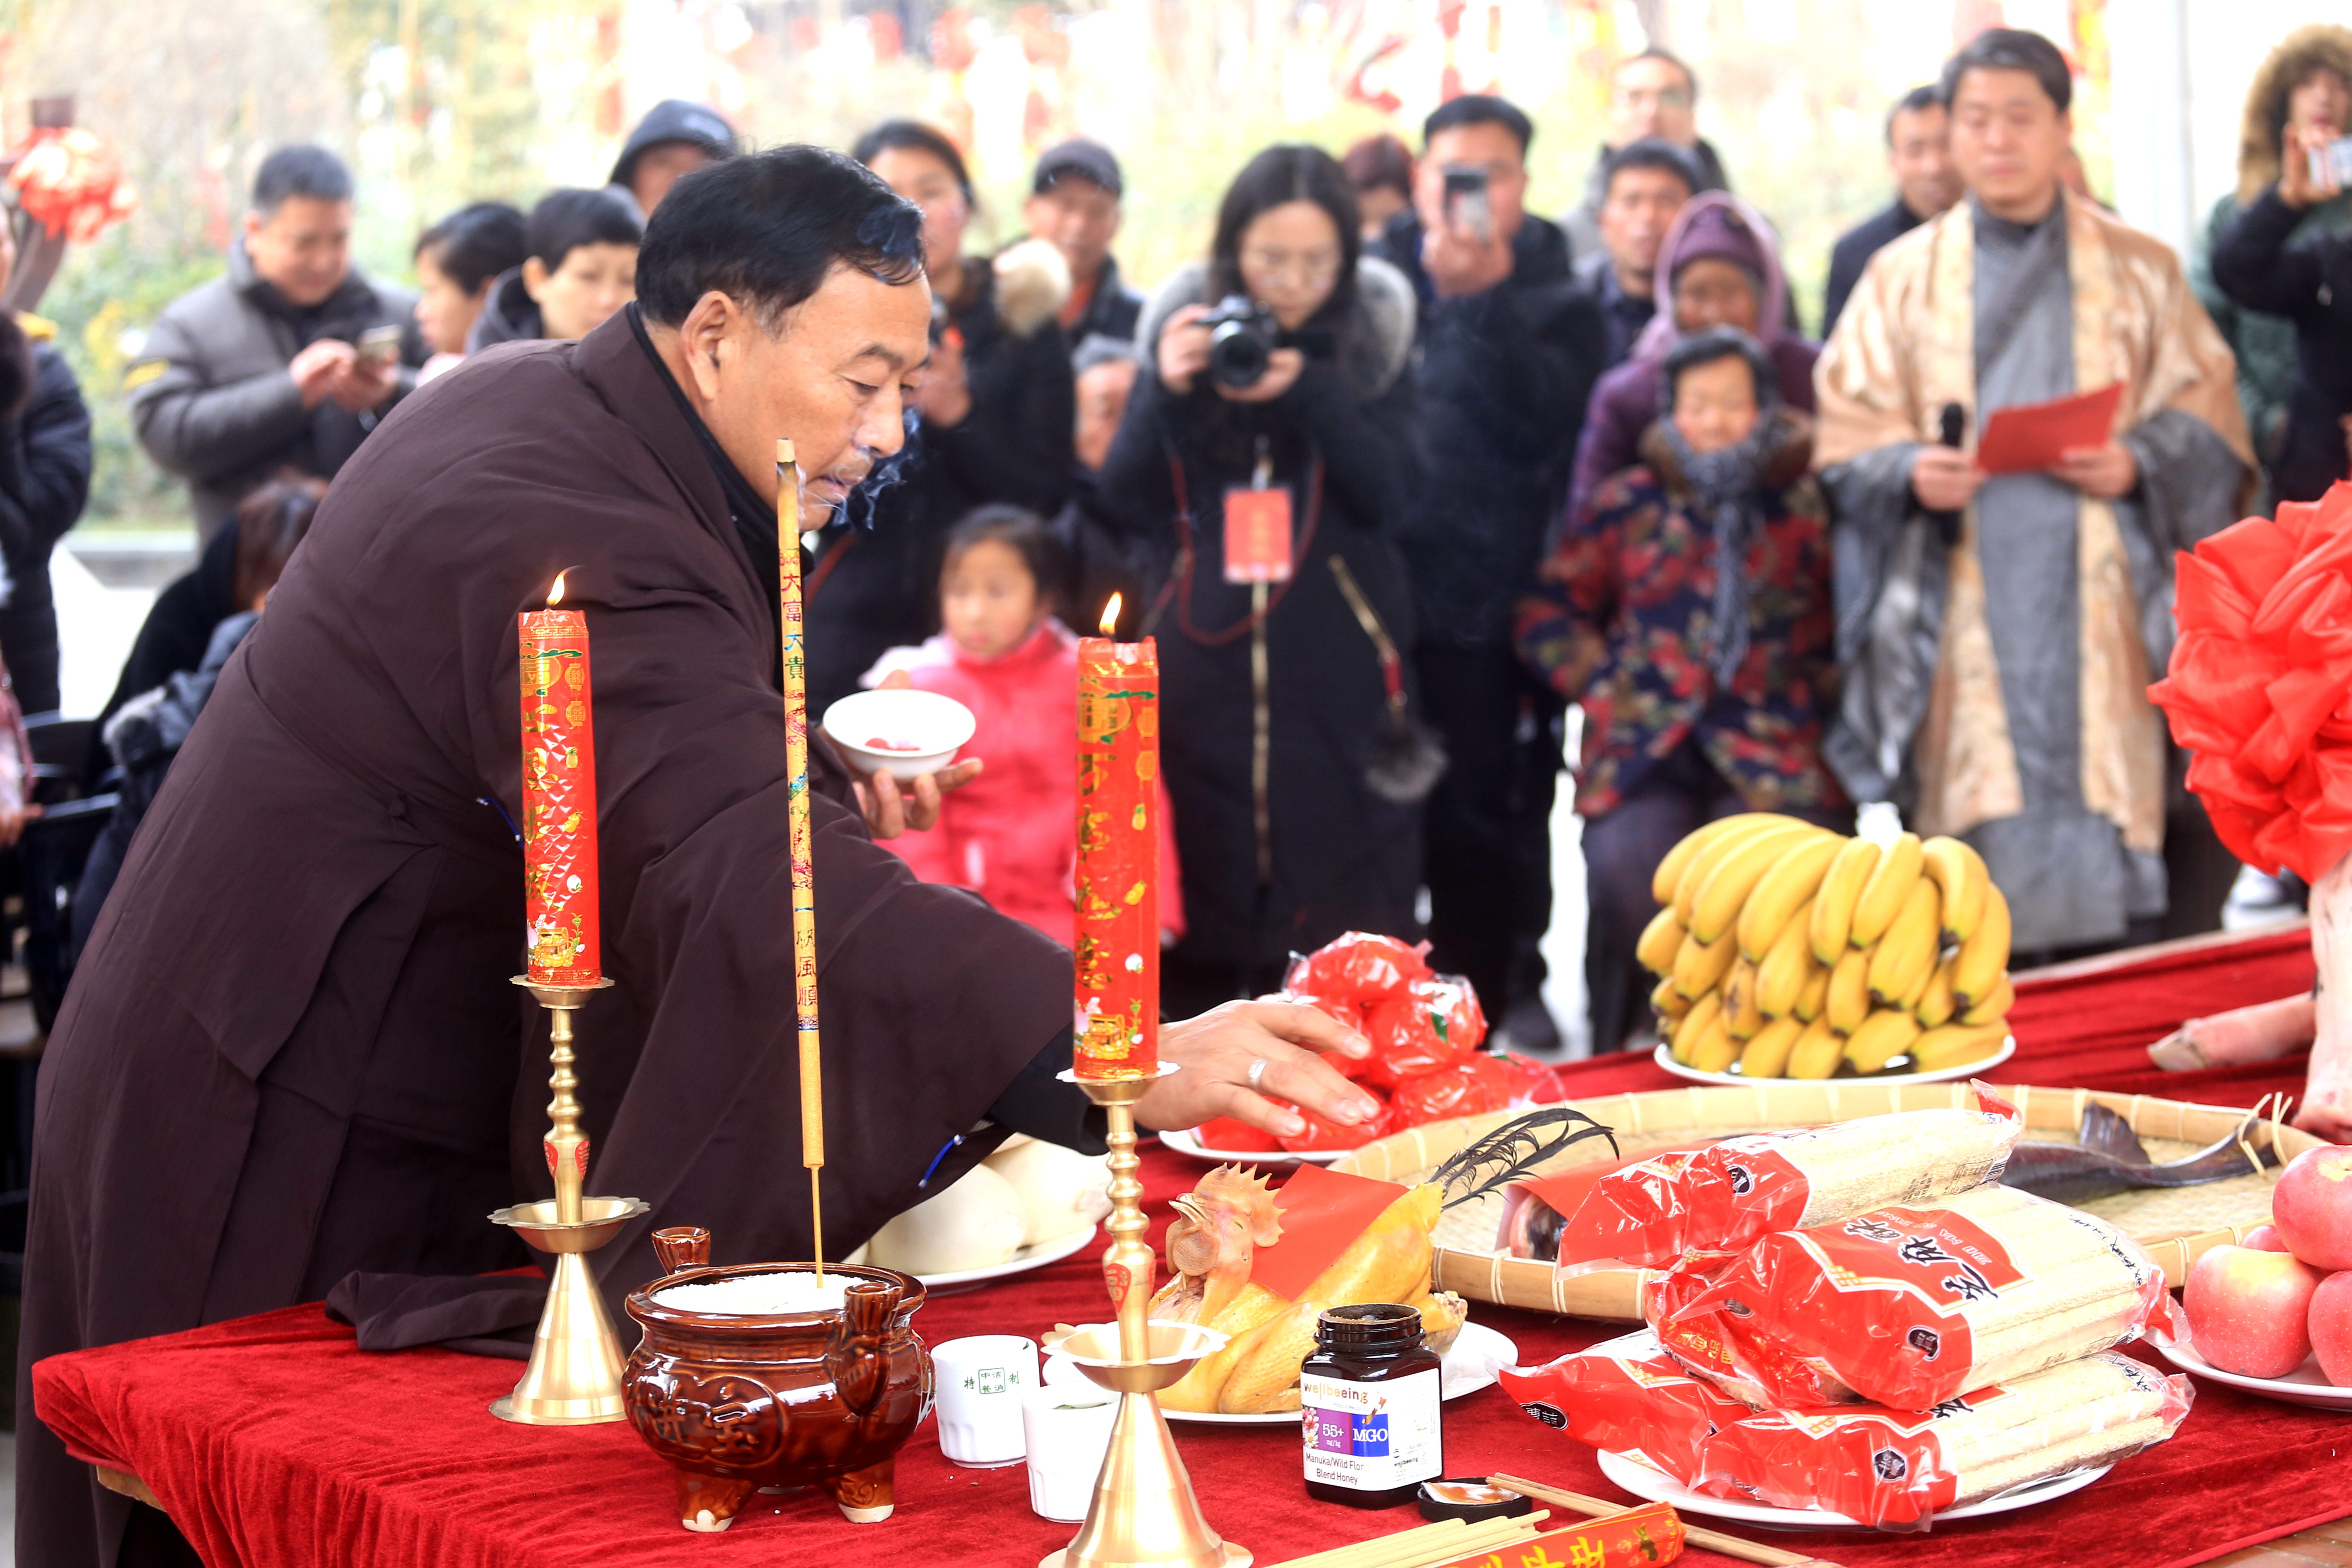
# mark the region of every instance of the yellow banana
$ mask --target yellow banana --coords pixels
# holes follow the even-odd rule
[[[1766,834],[1781,834],[1790,827],[1804,826],[1796,819],[1771,814],[1753,814],[1728,823],[1725,830],[1710,837],[1688,861],[1675,883],[1672,897],[1677,918],[1686,928],[1691,924],[1696,900],[1708,876],[1720,861],[1753,839]]]
[[[1825,1018],[1817,1018],[1805,1026],[1791,1051],[1786,1070],[1789,1077],[1806,1079],[1824,1079],[1832,1077],[1843,1058],[1844,1040],[1830,1028]]]
[[[2005,970],[2010,954],[2011,919],[2008,902],[1997,885],[1989,885],[1983,913],[1976,931],[1961,944],[1954,959],[1952,986],[1955,997],[1963,1010],[1970,1010],[1990,995]]]
[[[1695,933],[1685,936],[1676,957],[1671,976],[1676,988],[1683,994],[1693,999],[1721,983],[1738,955],[1736,936],[1728,932],[1713,944],[1701,942]]]
[[[1873,1012],[1847,1038],[1844,1054],[1846,1060],[1853,1064],[1858,1073],[1868,1074],[1883,1070],[1890,1060],[1907,1050],[1923,1033],[1912,1014],[1895,1009],[1881,1009]]]
[[[2005,1019],[1998,1018],[1983,1026],[1949,1025],[1925,1032],[1910,1047],[1916,1071],[1936,1071],[1980,1060],[1998,1053],[2009,1032]]]
[[[1644,929],[1637,943],[1636,959],[1645,968],[1658,974],[1669,974],[1685,932],[1669,904],[1660,910]]]
[[[1721,994],[1710,989],[1695,1001],[1689,1011],[1676,1024],[1671,1036],[1671,1053],[1674,1059],[1685,1065],[1690,1063],[1694,1047],[1701,1036],[1718,1017],[1721,1010]]]
[[[1766,1018],[1780,1018],[1789,1015],[1801,998],[1816,968],[1811,950],[1808,931],[1810,903],[1785,921],[1780,933],[1758,964],[1758,1006]]]
[[[1856,901],[1848,935],[1849,946],[1864,949],[1877,942],[1898,916],[1913,885],[1918,880],[1924,864],[1919,838],[1906,830],[1886,847]]]
[[[1844,841],[1837,836],[1826,834],[1800,842],[1775,860],[1748,896],[1737,918],[1742,952],[1753,962],[1760,963],[1786,927],[1810,908],[1810,903]]]
[[[1654,900],[1663,905],[1673,901],[1680,879],[1694,859],[1709,843],[1725,833],[1747,827],[1773,814],[1738,814],[1707,823],[1685,836],[1664,858],[1654,873],[1652,886]]]
[[[1650,996],[1652,1005],[1662,1017],[1669,1021],[1678,1020],[1687,1013],[1693,1005],[1691,999],[1683,996],[1674,989],[1672,976],[1668,975],[1661,979]]]
[[[1874,1000],[1881,1005],[1902,1005],[1937,965],[1940,955],[1937,922],[1938,893],[1935,884],[1921,877],[1914,881],[1896,917],[1880,939],[1873,953],[1868,973],[1869,990]]]
[[[1831,1027],[1840,1034],[1849,1034],[1867,1017],[1869,1007],[1867,979],[1871,953],[1855,950],[1843,956],[1831,972],[1824,1015]]]
[[[1793,1049],[1806,1026],[1792,1016],[1769,1022],[1748,1043],[1739,1058],[1740,1075],[1750,1078],[1777,1078],[1784,1076]]]
[[[1937,884],[1942,897],[1941,929],[1946,941],[1955,943],[1966,941],[1975,931],[1980,920],[1990,877],[1981,858],[1972,847],[1961,841],[1946,836],[1927,839],[1922,846],[1923,873]]]
[[[2014,987],[2005,972],[1995,984],[1985,998],[1961,1014],[1958,1022],[1973,1026],[1988,1025],[2003,1018],[2014,1003]]]
[[[1735,960],[1727,974],[1722,986],[1727,1032],[1734,1040],[1746,1041],[1760,1030],[1765,1021],[1757,1001],[1757,967],[1743,957]]]
[[[1835,964],[1847,949],[1853,914],[1863,889],[1883,855],[1880,847],[1868,839],[1854,838],[1846,840],[1832,861],[1815,897],[1809,932],[1810,942],[1816,960],[1825,965]]]
[[[1704,941],[1712,942],[1733,930],[1751,892],[1785,855],[1819,837],[1828,837],[1822,830],[1792,819],[1786,827],[1763,829],[1738,842],[1713,863],[1697,893],[1687,928]]]
[[[1951,963],[1947,959],[1935,967],[1914,1011],[1924,1027],[1932,1029],[1951,1021],[1958,1009],[1951,989]]]
[[[1809,1024],[1822,1017],[1825,1010],[1832,968],[1816,963],[1793,1009],[1795,1016]]]
[[[1700,1032],[1694,1041],[1688,1065],[1696,1070],[1714,1073],[1726,1073],[1738,1058],[1742,1043],[1732,1037],[1727,1027],[1728,1017],[1727,1009],[1718,1009],[1708,1026]]]

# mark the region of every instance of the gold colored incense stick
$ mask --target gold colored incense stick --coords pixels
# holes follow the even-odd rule
[[[810,1172],[813,1248],[819,1285],[824,1278],[820,1172],[824,1163],[822,1076],[814,914],[813,851],[809,795],[807,700],[805,688],[804,622],[800,564],[801,541],[799,482],[793,442],[781,438],[775,447],[779,485],[777,502],[782,691],[785,710],[791,900],[803,1163]]]
[[[1777,1568],[1839,1568],[1834,1563],[1802,1552],[1767,1545],[1685,1523],[1685,1543],[1728,1556]],[[1538,1500],[1595,1518],[1624,1511],[1630,1506],[1585,1496],[1507,1474],[1487,1477],[1490,1485],[1515,1490]]]

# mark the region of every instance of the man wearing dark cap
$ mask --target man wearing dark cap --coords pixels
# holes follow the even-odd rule
[[[1037,163],[1023,215],[1030,235],[1051,243],[1066,260],[1074,286],[1058,317],[1067,341],[1076,346],[1094,335],[1131,340],[1143,302],[1140,294],[1124,284],[1109,247],[1120,226],[1123,187],[1120,169],[1109,149],[1091,141],[1074,138],[1046,151]]]
[[[641,221],[649,217],[679,177],[737,153],[736,134],[729,122],[710,108],[686,100],[672,99],[656,104],[631,132],[610,174],[610,187],[631,201]]]

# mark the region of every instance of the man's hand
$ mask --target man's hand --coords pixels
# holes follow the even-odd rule
[[[43,816],[46,809],[39,804],[30,804],[16,808],[0,804],[0,848],[11,847],[16,844],[23,833],[26,824]]]
[[[2095,499],[2113,500],[2127,495],[2137,484],[2138,469],[2129,449],[2112,439],[2099,446],[2066,448],[2062,452],[2059,463],[2048,470],[2053,478]]]
[[[1377,1102],[1320,1058],[1328,1053],[1358,1059],[1370,1053],[1368,1040],[1311,1006],[1298,1002],[1229,1002],[1194,1019],[1161,1026],[1160,1055],[1185,1068],[1157,1082],[1135,1105],[1138,1122],[1153,1129],[1187,1129],[1220,1116],[1234,1117],[1277,1137],[1305,1132],[1306,1121],[1294,1111],[1271,1102],[1266,1095],[1300,1105],[1340,1124],[1360,1124],[1380,1114]],[[1255,1061],[1265,1060],[1257,1091],[1249,1087],[1250,1068]]]
[[[1248,404],[1270,402],[1289,390],[1298,380],[1305,364],[1303,353],[1296,349],[1280,348],[1270,351],[1266,371],[1257,381],[1245,387],[1230,386],[1221,382],[1214,384],[1216,392],[1229,401]]]
[[[949,428],[961,425],[971,414],[972,404],[966,370],[963,337],[959,331],[951,326],[944,331],[921,375],[914,401],[925,422]]]
[[[1440,299],[1461,298],[1483,292],[1508,279],[1514,267],[1510,247],[1492,234],[1483,238],[1473,228],[1441,224],[1424,230],[1421,260]]]
[[[322,339],[300,350],[287,366],[299,391],[305,408],[314,408],[331,395],[357,357],[355,348],[341,340]]]
[[[375,361],[355,354],[331,387],[330,395],[339,406],[354,415],[378,407],[390,397],[395,386],[398,366],[396,359]]]
[[[2334,177],[2332,170],[2325,170],[2321,178],[2315,179],[2311,168],[2313,153],[2323,150],[2339,135],[2334,127],[2321,124],[2303,129],[2287,128],[2277,192],[2285,205],[2303,211],[2340,193],[2342,186]]]
[[[1171,313],[1159,338],[1156,358],[1160,378],[1168,388],[1180,396],[1189,395],[1198,375],[1208,367],[1212,342],[1211,330],[1198,323],[1211,312],[1207,305],[1195,304],[1183,307]]]
[[[853,774],[853,787],[872,837],[877,840],[892,838],[909,829],[927,832],[937,824],[944,795],[981,775],[982,760],[971,757],[904,784],[882,768],[861,776]],[[905,670],[894,670],[878,682],[876,689],[911,689],[911,678]]]
[[[1969,456],[1956,449],[1939,445],[1922,445],[1915,453],[1910,474],[1911,489],[1922,506],[1932,511],[1948,512],[1960,510],[1971,500],[1987,476]]]

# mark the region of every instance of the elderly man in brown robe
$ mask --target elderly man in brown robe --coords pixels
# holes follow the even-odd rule
[[[2029,955],[2152,940],[2167,910],[2167,743],[2145,688],[2169,658],[2172,554],[2232,521],[2252,466],[2229,353],[2167,247],[2062,189],[2071,83],[2063,56],[2037,34],[1993,28],[1955,56],[1942,79],[1954,153],[1971,196],[1875,255],[1817,364],[1817,461],[1835,503],[1843,711],[1824,751],[1856,800],[1897,799],[1918,833],[1962,836],[1980,851],[2011,906],[2014,949]],[[1937,444],[1948,406],[1978,434],[1992,412],[2122,384],[2110,438],[2064,452],[2050,470],[1987,476],[1968,450]]]
[[[538,605],[560,569],[593,629],[606,992],[578,1022],[593,1190],[646,1198],[653,1212],[594,1258],[613,1298],[659,1272],[645,1234],[652,1224],[702,1223],[733,1259],[806,1257],[812,1232],[799,1154],[774,542],[775,438],[796,439],[810,516],[840,503],[901,442],[901,405],[928,352],[919,211],[837,154],[792,147],[720,163],[681,179],[647,229],[635,307],[584,338],[488,353],[407,402],[341,477],[257,630],[232,662],[132,847],[52,1037],[41,1080],[17,1409],[29,1417],[31,1362],[61,1351],[183,1329],[329,1295],[373,1346],[481,1339],[534,1320],[536,1289],[474,1277],[527,1260],[489,1210],[544,1192],[545,1023],[508,978],[522,967],[516,610]],[[1054,1079],[1071,1050],[1070,954],[963,891],[920,883],[869,837],[936,814],[940,781],[852,780],[835,761],[814,792],[814,884],[829,1131],[824,1235],[846,1250],[961,1167],[954,1144],[983,1121],[1085,1147],[1101,1135],[1082,1096]],[[1255,1089],[1352,1121],[1375,1110],[1317,1054],[1368,1047],[1308,1008],[1243,1004],[1165,1029],[1162,1053],[1185,1066],[1137,1106],[1145,1125],[1184,1126],[1223,1113],[1287,1131],[1303,1124]],[[100,1489],[44,1427],[19,1426],[18,1562],[41,1568],[188,1560],[167,1519]]]

